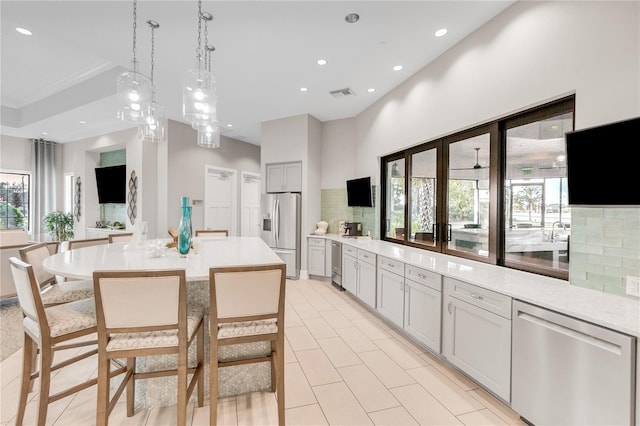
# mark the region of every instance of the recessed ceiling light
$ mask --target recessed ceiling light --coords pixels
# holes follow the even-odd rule
[[[393,67],[394,72],[395,71],[399,71],[403,69],[403,66],[401,65],[397,65]]]
[[[318,61],[317,59],[317,64],[320,65],[325,65],[327,64],[327,60],[323,59],[319,59]]]
[[[305,87],[301,87],[300,90],[302,92],[307,92],[308,90],[309,89]]]
[[[87,122],[83,120],[79,121],[80,124],[87,124]]]
[[[41,135],[48,135],[48,132],[41,132]]]
[[[370,88],[367,90],[370,94],[371,93],[375,92],[376,89],[374,88]]]
[[[351,13],[345,16],[345,21],[348,23],[352,24],[358,22],[359,18],[359,15],[356,13]]]
[[[234,125],[230,124],[225,125],[230,128],[233,127],[233,126]]]
[[[21,34],[30,36],[32,33],[31,31],[25,28],[20,27],[16,27],[15,30]]]
[[[441,37],[447,34],[448,30],[445,28],[441,28],[436,31],[434,35],[437,37]]]

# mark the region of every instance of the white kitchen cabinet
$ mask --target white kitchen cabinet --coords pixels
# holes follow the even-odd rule
[[[302,192],[302,162],[293,162],[291,163],[272,163],[266,165],[266,193],[285,192]]]
[[[378,271],[377,290],[378,294],[377,305],[377,311],[386,318],[401,328],[404,328],[405,288],[404,265],[400,262],[380,256],[378,262]]]
[[[442,339],[442,353],[449,362],[462,370],[488,389],[506,401],[510,402],[511,348],[511,298],[488,290],[453,279],[444,277],[444,291]]]
[[[325,244],[325,240],[321,238],[308,238],[308,275],[325,276],[326,274],[325,265],[326,251]]]
[[[88,227],[90,228],[85,228],[85,239],[107,238],[111,234],[124,233],[128,232],[125,230],[119,230],[107,228],[92,228]]]
[[[343,245],[342,260],[342,287],[347,291],[354,295],[356,294],[357,282],[357,270],[358,264],[357,259],[355,256],[355,249],[353,254],[350,253],[348,249],[349,246]]]
[[[372,308],[376,308],[376,255],[370,252],[358,249],[358,258],[357,289],[356,293],[357,297]]]
[[[328,239],[325,239],[325,277],[329,277],[329,279],[332,275],[332,240]]]
[[[349,245],[343,244],[342,254],[342,284],[343,288],[359,298],[362,301],[373,308],[376,306],[376,254],[367,251],[358,249]]]
[[[410,265],[406,265],[405,272],[404,328],[407,333],[412,336],[435,352],[440,353],[441,347],[442,276],[438,274]]]

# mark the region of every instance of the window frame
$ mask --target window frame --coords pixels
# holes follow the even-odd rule
[[[530,264],[506,259],[505,246],[505,233],[507,226],[505,222],[505,190],[507,129],[567,113],[572,113],[573,128],[575,128],[575,95],[570,95],[507,116],[413,146],[380,158],[381,189],[380,238],[385,241],[454,256],[566,280],[568,280],[568,271]],[[488,256],[482,256],[476,253],[448,248],[446,239],[449,202],[448,186],[449,180],[450,144],[483,134],[489,134],[489,197]],[[404,187],[405,197],[404,216],[405,228],[409,230],[411,199],[412,155],[433,148],[437,149],[436,220],[438,231],[437,240],[434,245],[421,244],[410,241],[410,232],[406,232],[403,240],[387,237],[387,169],[390,162],[405,159],[405,180]]]
[[[31,171],[27,170],[9,169],[0,169],[0,174],[15,175],[28,176],[28,189],[26,192],[28,199],[28,206],[27,213],[25,216],[25,223],[24,227],[25,231],[30,232],[32,228],[32,203],[33,199],[32,186],[33,177]],[[10,229],[7,223],[7,228],[1,228],[4,229]]]

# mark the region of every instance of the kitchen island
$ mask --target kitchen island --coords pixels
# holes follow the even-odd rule
[[[209,268],[216,267],[280,264],[284,262],[258,237],[217,237],[201,239],[201,248],[197,253],[192,249],[186,257],[180,256],[175,248],[166,249],[166,240],[152,240],[137,242],[96,245],[62,252],[44,259],[43,267],[54,274],[76,279],[92,279],[93,272],[99,270],[134,270],[185,269],[189,304],[205,305],[207,312],[209,304]],[[220,370],[219,383],[219,396],[223,397],[270,389],[270,363],[260,363],[228,367]],[[176,377],[161,377],[136,382],[136,407],[172,406],[176,404]],[[269,343],[260,342],[251,344],[225,346],[220,348],[220,359],[233,359],[241,353],[243,357],[250,355],[261,356],[270,351]],[[143,371],[170,368],[174,358],[169,355],[138,359],[138,370]],[[209,378],[209,338],[208,315],[205,319],[205,352],[207,359],[204,376]],[[190,362],[195,361],[195,346],[189,354]],[[205,379],[205,394],[209,394],[209,383]],[[114,378],[112,386],[117,385]]]

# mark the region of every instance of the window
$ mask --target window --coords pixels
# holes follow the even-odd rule
[[[571,213],[568,204],[565,158],[564,133],[573,130],[574,96],[416,146],[383,158],[381,171],[383,186],[381,217],[385,218],[383,239],[403,244],[559,278],[568,279],[569,247],[571,228]]]
[[[74,174],[72,173],[65,173],[64,178],[64,212],[74,212],[74,199],[75,195]]]
[[[30,198],[29,196],[30,184],[30,175],[25,173],[0,172],[0,229],[21,228],[28,230],[29,226]]]

